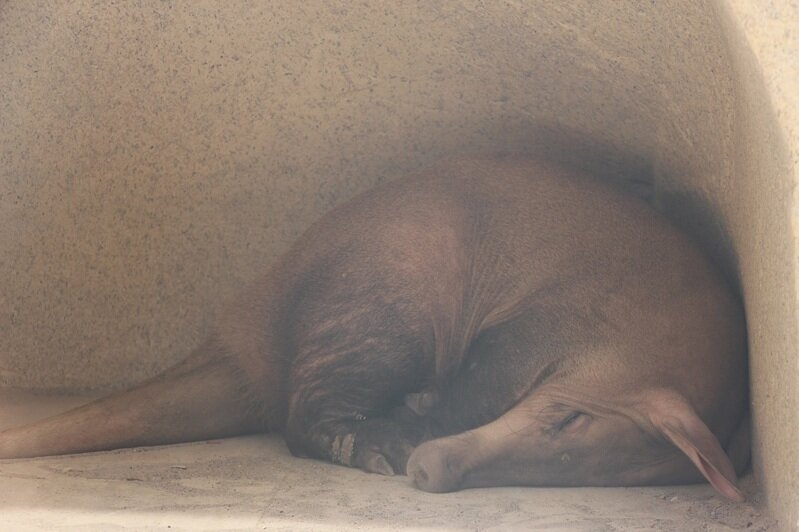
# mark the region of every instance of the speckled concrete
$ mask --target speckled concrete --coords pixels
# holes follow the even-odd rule
[[[799,413],[799,367],[797,353],[797,180],[799,173],[799,9],[791,0],[741,0],[630,2],[609,0],[418,3],[244,2],[9,1],[0,3],[0,384],[55,390],[107,389],[133,383],[183,357],[202,335],[220,304],[276,258],[302,230],[329,208],[367,187],[447,154],[472,150],[526,151],[591,169],[601,178],[621,180],[667,212],[711,252],[745,296],[751,337],[756,470],[783,528],[799,528]]]
[[[191,444],[0,463],[0,531],[75,531],[86,532],[171,530],[246,531],[252,530],[321,532],[428,530],[445,531],[477,530],[494,531],[525,530],[570,531],[742,531],[763,532],[774,525],[757,500],[740,505],[722,499],[707,485],[680,487],[613,489],[558,489],[502,488],[468,490],[450,494],[429,494],[414,489],[406,477],[383,477],[320,462],[291,457],[281,439],[264,435]],[[0,390],[0,398],[11,407],[0,414],[0,427],[23,418],[30,419],[66,405],[62,399],[32,397]],[[743,481],[744,490],[751,495],[754,486],[751,478]]]
[[[799,5],[794,2],[734,0],[717,5],[733,67],[735,88],[734,170],[728,188],[735,200],[724,216],[738,254],[750,337],[751,396],[754,425],[754,464],[769,503],[784,530],[799,530],[799,369],[797,318],[799,249],[796,244],[799,233],[798,187],[799,177]]]
[[[587,0],[579,2],[459,3],[397,3],[378,9],[366,4],[311,2],[70,3],[13,1],[4,3],[0,23],[0,322],[0,383],[51,389],[107,388],[136,381],[183,357],[197,341],[220,303],[269,264],[301,231],[333,205],[376,183],[447,154],[474,149],[533,151],[588,167],[604,177],[635,179],[644,190],[656,179],[666,187],[677,179],[725,179],[730,139],[715,132],[731,130],[732,88],[720,33],[710,14],[688,2],[624,3]],[[712,226],[707,237],[723,255],[726,245]],[[680,197],[664,197],[666,206],[691,202]]]

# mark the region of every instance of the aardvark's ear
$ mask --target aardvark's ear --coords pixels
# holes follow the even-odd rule
[[[683,451],[715,489],[727,498],[741,502],[746,499],[736,485],[737,479],[733,465],[716,437],[699,417],[693,408],[684,397],[677,393],[656,394],[648,403],[647,408],[650,421],[666,438]]]

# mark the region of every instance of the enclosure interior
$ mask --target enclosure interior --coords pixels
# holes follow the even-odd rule
[[[756,473],[770,506],[789,524],[797,520],[796,403],[799,386],[795,356],[795,263],[791,219],[793,181],[790,157],[759,66],[733,2],[530,2],[341,4],[317,1],[238,3],[6,2],[0,13],[0,384],[17,389],[63,393],[98,392],[130,385],[181,359],[200,341],[220,306],[276,259],[306,227],[332,207],[370,187],[446,156],[469,151],[524,152],[583,168],[636,193],[666,213],[706,249],[744,298],[749,325]],[[640,497],[679,497],[709,505],[710,491],[698,486],[683,492],[630,490]],[[598,506],[623,492],[582,490],[560,496]],[[8,509],[43,503],[23,487],[0,495]],[[312,465],[312,470],[328,480],[354,474]],[[50,475],[79,466],[50,460]],[[415,498],[408,486],[391,482],[392,493]],[[657,519],[669,520],[684,510],[672,504]],[[527,515],[523,501],[502,516]],[[717,518],[742,520],[745,507]],[[224,463],[237,469],[238,449]],[[503,497],[526,497],[513,490]],[[61,507],[73,505],[65,494]]]

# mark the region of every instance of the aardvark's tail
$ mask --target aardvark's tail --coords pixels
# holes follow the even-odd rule
[[[234,362],[224,355],[215,341],[208,341],[188,358],[155,378],[129,390],[115,393],[59,415],[29,425],[0,432],[0,458],[17,458],[94,451],[136,446],[164,444],[222,437],[263,430],[262,417],[252,396],[248,379]]]

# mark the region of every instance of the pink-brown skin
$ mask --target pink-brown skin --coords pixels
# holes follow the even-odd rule
[[[0,433],[0,458],[28,457],[213,438],[262,430],[283,431],[292,452],[384,474],[407,472],[419,488],[432,492],[493,485],[637,485],[709,481],[723,496],[743,501],[735,477],[748,463],[745,325],[741,305],[699,251],[650,208],[586,177],[550,165],[516,157],[474,157],[442,162],[418,174],[374,189],[341,206],[313,225],[289,252],[225,311],[209,338],[189,359],[149,382],[50,419]]]

